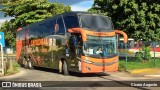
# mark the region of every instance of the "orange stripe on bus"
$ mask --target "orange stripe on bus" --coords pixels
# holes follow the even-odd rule
[[[23,30],[22,29],[22,28],[18,28],[17,31]]]
[[[17,41],[16,44],[16,60],[18,61],[20,57],[22,48],[22,41]]]
[[[117,34],[113,31],[114,32],[101,32],[89,31],[84,29],[78,28],[72,28],[67,30],[71,33],[81,33],[82,37],[83,42],[84,41],[87,41],[87,39],[86,35],[99,36],[114,36]]]
[[[97,62],[101,63],[104,62],[102,63],[108,62],[112,62],[116,60],[118,60],[119,57],[118,56],[111,58],[103,58],[105,59],[101,58],[94,58],[83,56],[80,57],[84,60],[87,60],[93,62]]]
[[[124,39],[124,43],[127,43],[128,38],[127,34],[122,31],[118,30],[115,30],[115,33],[123,35]]]

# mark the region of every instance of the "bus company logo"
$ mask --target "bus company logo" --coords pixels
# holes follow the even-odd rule
[[[2,87],[11,87],[11,82],[2,82]]]
[[[99,33],[101,32],[97,33],[93,33],[96,35],[100,36],[107,35],[104,33]]]

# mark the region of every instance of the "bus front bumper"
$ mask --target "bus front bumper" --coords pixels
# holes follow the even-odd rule
[[[113,72],[118,70],[119,63],[118,60],[118,56],[115,56],[117,57],[103,59],[99,59],[87,58],[89,60],[81,61],[81,72],[84,73],[91,73],[106,72]],[[83,56],[82,58],[84,58]],[[86,57],[85,58],[86,60]]]

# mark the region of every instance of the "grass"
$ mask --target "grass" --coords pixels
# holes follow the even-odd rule
[[[156,64],[155,65],[157,66],[154,66],[154,59],[149,60],[145,62],[143,62],[143,63],[137,60],[129,60],[128,59],[127,64],[125,60],[119,60],[119,69],[120,71],[129,70],[139,69],[150,68],[156,68],[154,67],[159,68],[160,68],[160,58],[158,59],[156,59]]]
[[[6,63],[7,68],[6,66],[5,76],[6,75],[11,75],[19,72],[20,71],[20,67],[18,63],[15,61],[10,62],[12,63]]]

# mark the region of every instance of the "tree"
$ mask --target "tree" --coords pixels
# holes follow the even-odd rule
[[[2,25],[0,30],[3,32],[4,32],[5,36],[5,42],[6,40],[5,44],[6,42],[6,46],[13,46],[11,47],[15,46],[16,39],[15,41],[16,34],[14,33],[16,33],[14,29],[13,31],[13,28],[11,27],[13,27],[11,22],[5,21]]]
[[[16,34],[16,30],[21,27],[29,25],[29,24],[37,22],[45,19],[61,13],[70,11],[71,10],[70,6],[65,6],[62,4],[57,3],[59,2],[51,3],[53,2],[48,2],[48,0],[11,0],[3,4],[3,9],[0,10],[3,11],[6,17],[7,15],[14,18],[9,21],[10,22],[5,22],[2,26],[1,31],[7,32],[5,34],[10,32],[13,33],[13,38],[15,39]],[[15,42],[11,41],[9,40],[11,39],[7,39],[7,40],[9,43],[9,45],[15,46]],[[8,34],[10,36],[5,36],[9,38],[11,38],[12,37]]]
[[[157,33],[159,33],[160,25],[160,16],[159,18],[160,12],[160,0],[94,0],[94,3],[92,7],[89,11],[90,12],[101,13],[110,17],[112,17],[111,18],[116,29],[120,29],[125,31],[128,35],[130,37],[136,39],[134,40],[142,39],[147,41],[156,40],[160,40],[160,34]]]
[[[0,0],[0,4],[5,3],[9,0]]]

